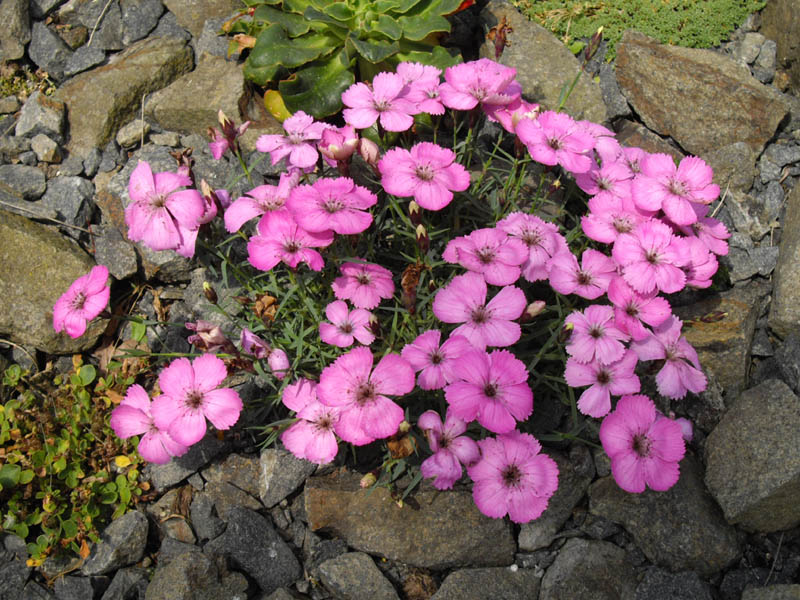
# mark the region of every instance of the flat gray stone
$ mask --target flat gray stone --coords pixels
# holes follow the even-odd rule
[[[36,21],[32,24],[30,44],[28,46],[28,56],[37,66],[47,72],[50,77],[56,81],[63,79],[66,65],[73,52],[60,37],[41,21]]]
[[[47,188],[47,182],[44,174],[40,169],[30,166],[15,164],[17,165],[0,165],[0,190],[25,200],[35,200],[41,197],[45,192]]]
[[[780,337],[785,337],[792,331],[800,331],[800,186],[795,186],[786,199],[786,209],[781,236],[780,250],[773,278],[773,294],[769,317],[769,324],[772,330]]]
[[[4,25],[0,31],[0,60],[11,61],[22,58],[25,54],[25,46],[31,39],[31,32],[28,0],[4,0],[0,5],[0,22]]]
[[[538,598],[541,578],[536,576],[534,570],[524,569],[519,569],[515,566],[504,568],[464,569],[455,571],[449,574],[435,594],[431,596],[431,600],[488,600],[492,599],[515,600],[526,600]]]
[[[229,17],[242,7],[239,0],[165,0],[164,3],[168,10],[175,15],[179,25],[190,32],[196,39],[201,35],[204,23],[207,19],[223,17]]]
[[[357,600],[363,598],[369,598],[373,600],[399,600],[399,596],[393,586],[379,570],[369,555],[359,552],[349,552],[324,562],[319,567],[322,583],[337,598],[344,600]]]
[[[269,508],[277,504],[301,486],[308,476],[316,470],[317,465],[308,461],[294,457],[291,453],[285,450],[274,448],[269,448],[262,451],[260,458],[260,470],[258,478],[259,486],[258,495],[265,506]]]
[[[223,598],[227,600],[246,600],[248,583],[240,573],[233,573],[221,579],[215,561],[201,552],[190,551],[180,555],[164,566],[157,569],[147,588],[145,600],[219,600]]]
[[[131,511],[113,521],[101,534],[101,540],[92,546],[92,552],[80,570],[83,574],[89,576],[106,574],[139,561],[143,556],[147,539],[148,527],[147,517],[139,511]]]
[[[785,584],[783,585],[774,585],[763,587],[751,587],[744,590],[741,600],[800,600],[800,585]]]
[[[651,567],[646,570],[644,577],[639,584],[636,590],[635,600],[713,600],[710,586],[705,582],[701,580],[697,573],[688,571],[673,573],[655,567]]]
[[[83,45],[76,49],[66,62],[64,70],[64,76],[70,77],[84,71],[86,71],[104,62],[106,57],[106,51],[96,46],[91,46]]]
[[[174,458],[168,463],[163,465],[149,464],[146,468],[146,472],[156,491],[163,491],[179,483],[193,474],[223,452],[229,448],[228,444],[219,440],[212,434],[207,434],[201,441],[191,446],[186,454],[180,457]]]

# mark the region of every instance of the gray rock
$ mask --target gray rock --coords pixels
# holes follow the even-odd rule
[[[768,146],[762,155],[779,167],[783,167],[790,164],[800,162],[800,146],[793,144],[774,143]]]
[[[205,491],[194,495],[190,508],[190,512],[192,525],[197,536],[201,542],[214,539],[224,532],[226,526],[224,521],[214,514],[214,501]]]
[[[122,40],[122,44],[126,46],[147,36],[158,24],[161,16],[165,10],[161,0],[128,0],[125,2],[121,2]]]
[[[219,600],[223,598],[233,600],[246,600],[247,582],[241,574],[235,573],[221,579],[219,571],[213,559],[200,552],[187,552],[177,557],[166,565],[157,569],[147,588],[145,600]]]
[[[222,535],[208,542],[204,548],[204,553],[215,553],[225,556],[234,567],[246,573],[256,581],[263,592],[270,593],[281,587],[292,584],[302,573],[300,565],[289,547],[265,518],[258,513],[242,507],[236,507],[229,510],[226,530]]]
[[[537,576],[533,570],[519,569],[514,566],[506,568],[465,569],[456,571],[449,574],[431,600],[485,600],[489,599],[522,600],[534,599],[538,597],[541,578]]]
[[[100,149],[95,147],[90,149],[86,154],[83,163],[84,171],[87,177],[92,177],[97,173],[102,157],[102,153]]]
[[[22,165],[0,165],[0,190],[25,200],[34,200],[40,198],[45,192],[47,188],[46,178],[42,171],[34,167]]]
[[[147,505],[145,509],[148,516],[157,523],[161,536],[164,540],[169,538],[188,545],[192,545],[196,542],[196,538],[183,513],[190,506],[192,486],[184,486],[183,488],[170,490],[165,494],[154,504]],[[173,554],[179,554],[183,551],[178,551]]]
[[[64,70],[64,76],[69,77],[90,69],[103,63],[106,57],[106,51],[96,46],[83,45],[76,49],[66,62]]]
[[[0,138],[0,155],[7,161],[17,158],[22,153],[30,150],[30,140],[25,138],[20,138],[15,136],[3,135]]]
[[[61,86],[55,95],[66,104],[69,110],[70,139],[68,149],[84,156],[92,147],[102,147],[110,140],[122,124],[128,122],[139,114],[143,97],[147,94],[164,87],[192,67],[191,51],[184,43],[173,38],[148,38],[134,44],[114,57],[114,61],[108,64],[77,75]],[[115,90],[112,95],[107,90]]]
[[[151,128],[149,123],[140,119],[135,119],[118,130],[115,140],[122,148],[131,148],[139,144],[143,144]]]
[[[751,352],[752,356],[765,357],[769,357],[774,355],[775,351],[769,336],[766,330],[761,328],[756,330],[753,338],[753,342]]]
[[[646,491],[641,494],[630,494],[620,489],[610,476],[597,481],[590,487],[590,512],[619,523],[633,536],[637,545],[651,562],[674,571],[691,570],[710,575],[733,563],[740,555],[739,541],[735,530],[725,522],[719,510],[703,485],[701,465],[693,456],[687,455],[680,464],[681,474],[678,483],[665,492]]]
[[[532,551],[549,546],[556,534],[571,515],[573,509],[584,495],[593,477],[580,474],[575,468],[572,463],[564,454],[557,452],[547,452],[557,462],[559,474],[559,487],[549,502],[548,507],[540,517],[533,521],[521,525],[518,539],[519,551]]]
[[[170,12],[175,15],[179,25],[190,32],[195,39],[201,35],[205,20],[221,17],[229,17],[242,7],[238,0],[165,0],[164,3]]]
[[[69,224],[85,228],[91,220],[94,209],[92,200],[94,193],[94,187],[90,180],[80,177],[72,177],[58,176],[49,180],[47,190],[41,200],[41,205],[48,209],[55,210],[59,220]],[[76,230],[67,230],[72,234]]]
[[[612,121],[619,117],[627,117],[631,115],[631,110],[626,99],[620,90],[613,67],[609,63],[604,63],[600,66],[599,73],[599,83],[603,99],[605,103],[608,119]]]
[[[511,4],[503,0],[490,0],[479,16],[485,31],[497,25],[504,17],[513,29],[513,44],[505,49],[498,62],[517,69],[516,79],[522,87],[524,96],[527,100],[540,103],[546,109],[556,110],[560,93],[565,84],[570,84],[580,69],[580,64],[573,54],[548,30],[525,17]],[[581,77],[566,103],[564,110],[576,119],[586,119],[600,123],[605,122],[608,118],[600,86],[587,77]],[[480,47],[480,56],[495,59],[494,44],[488,40]],[[531,56],[547,56],[547,60],[531,60]]]
[[[670,573],[656,567],[651,567],[646,570],[644,577],[637,587],[635,600],[712,600],[711,590],[709,585],[700,579],[696,572],[688,572]]]
[[[137,567],[122,568],[116,572],[110,585],[102,596],[101,600],[144,600],[149,580],[147,570]]]
[[[762,12],[762,27],[761,32],[768,38],[777,42],[777,62],[788,71],[790,78],[790,89],[796,93],[800,88],[800,62],[797,58],[800,47],[800,14],[796,0],[774,0],[768,4]]]
[[[184,289],[183,299],[186,306],[191,315],[190,321],[202,319],[227,328],[229,324],[229,318],[223,315],[215,308],[208,301],[203,292],[203,285],[207,280],[217,292],[219,305],[227,314],[237,315],[241,309],[241,304],[234,298],[241,293],[239,287],[226,287],[213,275],[206,268],[197,268],[192,270],[190,284]]]
[[[18,158],[20,164],[28,166],[37,166],[37,157],[33,151],[28,151],[20,154]]]
[[[11,95],[0,98],[0,113],[5,115],[14,113],[19,110],[20,104],[19,100],[16,96]]]
[[[4,24],[0,32],[0,58],[4,61],[12,61],[22,58],[25,53],[25,46],[31,39],[29,8],[29,0],[5,0],[0,5],[0,22]]]
[[[174,132],[164,132],[162,133],[152,133],[150,136],[150,141],[156,145],[165,146],[173,148],[178,146],[180,143],[180,135]]]
[[[54,598],[53,594],[51,594],[49,590],[45,588],[33,581],[29,581],[26,585],[21,596],[21,600],[53,600]]]
[[[85,252],[56,232],[22,217],[0,210],[0,292],[5,310],[0,311],[0,336],[9,338],[16,343],[35,347],[51,354],[74,353],[90,347],[95,343],[105,326],[105,321],[97,319],[89,324],[84,335],[74,340],[64,333],[56,334],[52,326],[52,308],[58,298],[76,278],[89,272],[95,263]]]
[[[166,11],[161,17],[157,26],[152,32],[151,37],[161,37],[174,38],[186,42],[191,41],[192,37],[190,33],[178,24],[177,19],[174,13],[170,11]]]
[[[750,195],[738,190],[731,190],[727,196],[725,202],[725,212],[729,216],[735,230],[729,240],[729,246],[747,249],[754,247],[752,241],[759,241],[772,230],[775,224],[770,220],[764,205],[764,198]],[[747,236],[747,241],[743,244],[739,237],[733,236]]]
[[[752,64],[756,59],[766,38],[762,34],[754,32],[747,32],[739,44],[735,53],[737,58],[746,64]]]
[[[40,133],[47,135],[61,144],[64,140],[63,135],[66,121],[64,104],[56,99],[46,96],[37,90],[28,98],[23,106],[15,128],[15,135],[32,137]]]
[[[352,548],[422,568],[439,569],[458,567],[506,566],[513,562],[516,545],[506,520],[493,520],[482,515],[475,506],[471,492],[461,489],[441,493],[425,483],[413,495],[414,507],[407,502],[401,509],[391,498],[387,490],[382,487],[368,491],[360,488],[360,477],[358,473],[336,472],[328,476],[308,478],[305,485],[304,504],[308,526],[313,531],[323,529],[344,539]]]
[[[732,282],[748,280],[756,274],[767,276],[776,268],[779,255],[779,248],[775,246],[761,246],[743,251],[732,248],[728,255],[720,258],[720,262],[728,268],[730,277]]]
[[[755,162],[757,156],[746,142],[735,142],[735,143],[713,150],[702,157],[714,171],[714,182],[720,186],[721,190],[738,191],[746,191],[750,189],[756,174]]]
[[[260,458],[259,490],[258,495],[265,506],[269,508],[277,504],[302,485],[306,478],[314,472],[317,465],[308,461],[296,458],[290,453],[284,450],[273,448],[269,448],[262,451]]]
[[[74,155],[70,155],[60,165],[56,174],[58,176],[80,176],[84,173],[83,160],[78,156]]]
[[[777,181],[781,175],[781,171],[780,167],[769,159],[766,155],[762,155],[758,162],[759,174],[761,183],[765,184],[771,181]]]
[[[774,75],[776,65],[777,45],[775,41],[771,40],[766,40],[762,45],[759,53],[754,65],[754,69],[756,68],[761,69]]]
[[[56,600],[84,600],[94,598],[94,590],[91,580],[87,577],[66,576],[57,579],[54,587]]]
[[[109,269],[109,273],[117,280],[123,280],[134,275],[138,268],[138,263],[135,250],[124,238],[117,228],[112,224],[106,222],[93,226],[92,229],[95,252],[95,259]]]
[[[138,511],[131,511],[113,521],[104,531],[99,542],[93,545],[91,553],[82,567],[81,572],[85,575],[99,575],[106,574],[139,561],[143,555],[147,539],[148,521],[144,514]]]
[[[122,41],[122,19],[120,7],[120,2],[98,2],[83,0],[77,0],[61,6],[57,14],[60,22],[72,25],[80,25],[93,32],[91,38],[91,45],[104,50],[120,50],[125,47]]]
[[[359,552],[349,552],[324,562],[319,567],[322,583],[337,598],[344,600],[357,600],[361,598],[368,598],[378,600],[399,600],[399,596],[394,588],[375,565],[372,559],[366,554]]]
[[[773,294],[769,317],[769,324],[772,330],[780,337],[786,337],[791,331],[800,329],[800,186],[795,186],[789,194],[786,200],[786,213],[784,219],[780,244],[780,251],[773,279]]]
[[[757,196],[763,205],[763,213],[765,221],[774,226],[780,215],[781,210],[783,206],[785,198],[785,194],[782,185],[777,181],[770,181],[765,190]]]
[[[608,542],[586,540],[573,538],[568,540],[544,575],[539,595],[539,600],[633,600],[636,587],[636,577],[632,566],[626,562],[624,550]]]
[[[773,378],[741,394],[706,441],[707,485],[724,512],[727,520],[748,530],[768,532],[791,528],[800,523],[800,506],[795,500],[800,490],[800,452],[793,438],[800,425],[800,399],[781,381]]]
[[[0,557],[0,600],[15,600],[21,596],[31,570],[26,564],[27,554],[24,543],[21,539],[12,534],[2,534],[3,551]]]
[[[786,585],[774,585],[763,587],[752,587],[745,589],[740,600],[800,600],[800,585],[784,584]]]
[[[746,142],[756,154],[760,153],[788,112],[787,106],[779,91],[754,80],[746,67],[723,55],[707,50],[664,45],[639,33],[626,31],[617,49],[616,71],[620,88],[635,110],[650,129],[662,135],[669,135],[689,153],[702,156],[715,149],[740,141]],[[702,83],[696,78],[699,72],[703,72]],[[723,90],[738,90],[734,95]]]
[[[30,11],[30,15],[32,18],[40,20],[47,16],[55,7],[62,3],[62,0],[30,0],[29,7]]]
[[[30,43],[28,47],[28,56],[37,66],[47,72],[50,77],[56,81],[63,79],[66,66],[72,51],[57,34],[50,30],[43,22],[35,21],[32,26]]]
[[[217,456],[229,448],[228,444],[217,439],[215,435],[209,433],[199,442],[190,447],[188,452],[164,465],[148,464],[145,473],[153,484],[156,491],[163,491],[181,482],[207,464]]]
[[[235,61],[239,58],[238,53],[232,54],[229,58],[227,55],[229,40],[226,36],[217,35],[226,19],[224,17],[220,17],[206,20],[203,25],[202,34],[193,43],[196,56],[201,56],[205,53],[214,56],[218,56],[226,59]]]
[[[202,553],[201,548],[192,544],[183,542],[171,537],[164,537],[158,552],[158,564],[162,567],[167,565],[176,558],[188,552],[193,552]]]
[[[775,360],[779,371],[778,376],[797,394],[800,389],[800,333],[791,332],[775,352]]]

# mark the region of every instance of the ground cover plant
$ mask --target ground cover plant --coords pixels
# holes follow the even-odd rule
[[[109,423],[118,436],[136,444],[143,459],[160,464],[186,452],[211,427],[222,433],[234,426],[243,410],[253,411],[267,445],[279,440],[298,457],[318,463],[347,462],[367,471],[363,484],[387,486],[401,504],[423,477],[444,491],[468,476],[477,507],[487,516],[523,523],[541,516],[558,484],[558,469],[540,442],[598,444],[608,453],[615,481],[629,493],[674,486],[692,425],[671,415],[669,402],[703,390],[706,384],[696,353],[681,334],[682,322],[670,312],[669,296],[687,287],[708,288],[717,269],[716,255],[727,253],[727,230],[707,213],[719,193],[710,168],[698,157],[686,157],[677,166],[669,156],[620,147],[610,129],[523,101],[514,69],[484,58],[445,69],[408,61],[347,88],[342,95],[344,125],[326,124],[299,110],[284,122],[285,135],[262,135],[256,146],[273,164],[286,166],[279,180],[257,181],[237,143],[247,124],[235,124],[222,115],[209,148],[216,159],[233,153],[252,187],[238,199],[206,185],[186,154],[179,156],[175,172],[156,173],[141,161],[131,175],[125,215],[129,238],[155,250],[171,250],[202,261],[228,285],[240,288],[234,308],[220,306],[215,286],[206,286],[207,299],[227,318],[222,326],[203,321],[187,323],[193,353],[161,353],[116,402]],[[109,296],[105,267],[99,266],[71,286],[54,307],[54,327],[76,338],[93,317],[118,318],[104,311]],[[247,406],[225,377],[246,371],[263,381],[264,395]],[[140,340],[149,324],[138,319],[134,331]],[[654,399],[641,392],[651,388],[659,392]]]
[[[697,48],[709,48],[717,45],[749,15],[763,8],[766,2],[762,0],[603,0],[595,1],[573,0],[511,0],[521,12],[556,34],[570,47],[582,39],[590,38],[599,27],[603,27],[604,38],[609,42],[605,60],[612,61],[616,54],[616,45],[625,29],[634,29],[667,44]],[[580,45],[574,47],[579,51]]]

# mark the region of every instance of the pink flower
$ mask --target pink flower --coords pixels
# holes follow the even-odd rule
[[[586,120],[576,121],[576,125],[592,136],[595,140],[594,148],[604,166],[614,161],[621,152],[622,148],[618,141],[614,132],[607,128],[597,123]]]
[[[337,432],[342,439],[356,445],[362,445],[394,435],[404,418],[404,410],[385,395],[405,395],[414,388],[414,373],[407,361],[395,354],[385,354],[373,371],[373,356],[368,347],[360,346],[339,357],[322,371],[317,393],[319,399],[324,405],[340,408],[340,417]]]
[[[359,82],[353,85],[342,94],[342,102],[347,107],[343,111],[343,115],[346,122],[358,129],[365,129],[371,127],[379,118],[381,127],[388,131],[405,131],[411,127],[413,123],[412,115],[418,113],[415,104],[407,98],[408,89],[401,76],[394,73],[380,72],[373,78],[372,89],[364,83]]]
[[[709,204],[719,196],[719,186],[712,183],[713,171],[701,158],[690,156],[681,160],[680,165],[676,167],[672,157],[666,154],[651,154],[645,158],[641,167],[643,174],[633,180],[633,198],[637,205],[649,210],[662,210],[670,220],[679,225],[689,225],[697,221],[697,215],[693,207],[694,203]]]
[[[339,161],[347,161],[353,154],[358,146],[359,138],[352,126],[348,125],[342,127],[328,127],[323,132],[320,140],[317,145],[320,152],[330,166],[335,167]]]
[[[131,200],[125,210],[125,220],[128,227],[128,238],[132,241],[141,242],[151,249],[158,251],[171,249],[186,257],[191,257],[194,253],[194,244],[201,219],[205,212],[205,204],[200,193],[193,189],[177,190],[179,188],[191,185],[191,179],[185,175],[166,172],[153,174],[148,163],[141,161],[131,174],[128,187]]]
[[[470,466],[480,459],[480,451],[476,442],[470,438],[462,435],[467,430],[467,423],[455,417],[448,413],[443,425],[439,414],[434,411],[430,410],[421,414],[416,425],[425,433],[433,455],[422,462],[420,467],[422,474],[425,478],[433,478],[433,486],[440,490],[451,489],[455,482],[462,476],[462,465]]]
[[[263,359],[268,357],[272,351],[268,343],[248,329],[243,327],[240,337],[240,342],[243,352],[253,355],[257,359]]]
[[[313,271],[320,271],[324,265],[323,257],[314,248],[326,247],[332,243],[334,236],[332,231],[309,232],[299,226],[288,212],[272,212],[264,215],[258,225],[258,235],[252,237],[248,243],[248,261],[259,270],[268,271],[282,261],[294,270],[300,262],[305,262]]]
[[[256,142],[257,151],[270,153],[272,165],[276,164],[283,158],[288,156],[288,165],[302,169],[314,166],[318,158],[318,154],[315,144],[321,138],[323,130],[330,126],[321,122],[315,122],[313,117],[301,111],[299,111],[283,122],[283,126],[287,134],[286,136],[276,135],[261,135]]]
[[[290,363],[287,355],[285,351],[277,348],[273,348],[267,358],[268,364],[274,376],[279,380],[283,380],[288,375],[290,367]]]
[[[248,120],[237,127],[220,109],[218,115],[218,120],[222,129],[221,131],[213,128],[209,128],[209,134],[213,141],[209,143],[209,148],[214,159],[219,160],[225,152],[236,147],[236,139],[244,134],[250,123]]]
[[[211,322],[203,320],[185,323],[185,328],[196,333],[187,337],[187,341],[198,349],[208,353],[225,352],[230,352],[235,351],[233,344],[222,331],[219,326]]]
[[[666,293],[674,293],[684,288],[686,278],[681,268],[686,262],[685,249],[683,241],[674,236],[670,227],[660,221],[652,220],[641,223],[630,233],[621,234],[614,244],[612,251],[613,258],[622,268],[622,274],[626,282],[639,293],[646,294],[656,289]]]
[[[693,288],[704,289],[710,287],[712,283],[711,279],[718,269],[718,263],[715,256],[700,239],[693,237],[684,239],[688,252],[688,260],[683,269],[686,275],[686,285]]]
[[[71,284],[66,292],[59,297],[53,308],[53,327],[56,332],[66,331],[71,338],[77,338],[85,333],[87,322],[93,319],[101,313],[108,303],[111,289],[105,285],[108,279],[108,269],[102,265],[96,265],[89,273],[78,278]]]
[[[459,264],[470,271],[482,274],[487,283],[500,286],[513,284],[519,279],[521,272],[520,265],[524,263],[529,257],[528,249],[522,241],[514,237],[509,236],[503,229],[495,228],[474,229],[469,235],[455,238],[449,242],[442,256],[447,262]]]
[[[546,165],[560,165],[566,170],[576,174],[589,171],[592,165],[591,151],[595,145],[595,138],[579,126],[565,113],[558,113],[551,111],[547,111],[540,114],[536,120],[524,119],[517,124],[516,132],[522,142],[526,145],[531,156],[536,161]]]
[[[575,294],[587,299],[596,299],[605,293],[612,278],[616,273],[616,266],[610,258],[597,250],[587,249],[582,254],[580,268],[574,255],[569,250],[560,252],[551,259],[549,265],[549,278],[551,287],[556,291],[562,294]]]
[[[689,226],[679,226],[678,229],[687,236],[696,238],[703,242],[710,251],[718,255],[728,255],[728,245],[726,241],[731,235],[724,224],[716,219],[704,216],[708,213],[708,206],[695,204],[693,207],[698,216],[698,220]]]
[[[665,360],[664,366],[656,376],[656,382],[659,393],[666,397],[676,399],[683,398],[687,391],[699,393],[706,389],[707,381],[702,371],[696,351],[681,333],[682,323],[678,318],[672,316],[654,329],[652,334],[648,337],[638,341],[634,341],[631,346],[641,360]]]
[[[507,131],[512,134],[516,133],[516,127],[519,122],[524,119],[535,120],[541,112],[539,104],[527,102],[520,97],[508,104],[497,108],[493,110],[492,115],[503,127]]]
[[[482,426],[495,433],[508,433],[516,427],[516,421],[523,421],[529,417],[533,409],[533,394],[527,383],[528,373],[525,365],[507,350],[496,350],[489,354],[482,350],[473,350],[463,353],[454,365],[453,371],[459,380],[445,387],[445,397],[454,416],[469,422],[477,419]]]
[[[488,59],[484,58],[479,60],[448,67],[445,72],[445,83],[441,84],[439,90],[442,103],[449,108],[460,110],[470,110],[476,107],[479,103],[489,111],[509,104],[518,98],[521,93],[521,87],[514,79],[516,75],[516,70]]]
[[[349,300],[356,308],[372,309],[376,307],[382,299],[391,298],[394,292],[394,285],[391,272],[387,269],[376,264],[347,262],[341,266],[342,275],[334,280],[332,287],[335,295],[338,299]]]
[[[658,291],[654,290],[647,294],[639,294],[630,287],[620,275],[611,280],[607,293],[609,300],[613,303],[616,324],[621,330],[626,332],[635,340],[640,340],[649,336],[651,332],[645,328],[644,323],[653,327],[660,324],[671,315],[671,308],[667,300],[656,295]]]
[[[316,392],[317,384],[307,379],[301,378],[296,382],[287,386],[282,395],[283,404],[295,412],[298,420],[281,434],[281,440],[286,448],[297,457],[319,464],[324,464],[332,461],[338,452],[338,444],[334,435],[339,422],[339,412],[337,408],[323,405],[317,398]]]
[[[574,311],[564,321],[573,325],[573,330],[566,348],[568,353],[581,363],[588,363],[596,359],[603,364],[610,364],[621,359],[625,351],[622,341],[627,341],[629,336],[620,330],[614,321],[614,312],[611,306],[592,304],[586,308],[584,312]]]
[[[548,278],[550,259],[560,251],[568,250],[566,242],[558,232],[558,228],[553,223],[547,223],[537,216],[516,212],[508,215],[497,223],[497,227],[506,232],[509,236],[519,239],[527,246],[528,252],[527,260],[521,265],[522,277],[531,282]]]
[[[206,432],[206,418],[219,430],[228,429],[236,423],[242,408],[242,402],[237,392],[230,388],[222,388],[218,387],[227,376],[227,369],[222,360],[211,354],[204,354],[191,362],[186,358],[180,358],[175,360],[160,373],[159,382],[162,394],[153,400],[152,413],[156,425],[159,429],[166,430],[175,441],[186,446],[190,446],[203,438]]]
[[[323,342],[343,348],[351,346],[355,339],[366,346],[374,342],[375,336],[370,327],[370,321],[371,313],[365,309],[357,308],[350,311],[344,301],[338,300],[328,304],[326,308],[326,316],[331,323],[320,323],[319,327],[320,337]]]
[[[590,213],[581,219],[582,228],[587,237],[597,241],[609,244],[613,244],[622,233],[629,233],[640,223],[646,219],[637,209],[630,197],[620,197],[610,194],[604,195],[598,194],[590,199],[588,204]]]
[[[422,207],[429,210],[440,210],[449,204],[453,197],[453,191],[464,191],[470,186],[470,176],[464,167],[455,161],[456,157],[455,152],[429,142],[421,142],[412,147],[410,151],[400,148],[393,148],[386,152],[378,164],[382,178],[381,182],[386,192],[399,197],[413,196],[415,201]]]
[[[328,178],[319,179],[312,185],[302,185],[293,189],[289,197],[287,205],[294,218],[301,227],[310,232],[320,232],[330,230],[340,234],[356,234],[365,230],[372,224],[372,214],[363,211],[377,203],[377,197],[367,189],[354,183],[352,179],[343,177],[334,179]]]
[[[226,209],[224,217],[226,230],[231,233],[239,230],[243,224],[255,217],[270,212],[286,212],[285,204],[292,189],[297,185],[298,176],[285,173],[280,176],[279,186],[265,185],[258,186],[237,199]]]
[[[679,479],[679,463],[686,452],[680,424],[667,418],[660,418],[652,401],[645,395],[622,396],[617,404],[616,409],[604,419],[598,432],[604,450],[611,460],[611,470],[616,482],[623,490],[633,493],[642,493],[646,486],[657,491],[664,491],[672,487]]]
[[[437,330],[429,330],[419,335],[413,342],[405,345],[401,352],[401,356],[406,359],[415,371],[419,372],[417,383],[421,389],[426,390],[440,389],[457,379],[453,370],[456,363],[462,354],[473,347],[465,337],[457,335],[452,335],[440,346],[441,331]]]
[[[439,90],[441,70],[433,66],[423,65],[419,63],[404,62],[397,65],[396,73],[402,77],[409,90],[406,98],[415,104],[417,112],[425,113],[433,115],[443,115],[445,109],[441,102]]]
[[[521,335],[520,325],[513,321],[521,316],[527,304],[524,292],[515,286],[507,286],[501,289],[495,297],[486,304],[487,286],[482,275],[469,272],[462,275],[454,277],[448,286],[438,291],[433,303],[433,312],[438,319],[446,323],[464,323],[452,332],[453,335],[463,335],[476,348],[483,349],[487,346],[509,346],[517,342]]]
[[[188,447],[177,442],[166,432],[155,425],[151,412],[151,401],[146,391],[137,383],[128,388],[125,397],[112,412],[110,424],[115,433],[119,438],[124,439],[137,435],[142,435],[138,444],[139,453],[146,461],[158,464],[164,464],[170,461],[172,457],[184,455],[187,451]]]
[[[619,361],[606,365],[597,360],[586,363],[581,363],[571,356],[567,361],[564,377],[569,387],[591,386],[581,394],[577,405],[579,410],[584,414],[597,418],[605,416],[611,410],[611,394],[618,395],[637,393],[640,389],[640,382],[634,371],[639,357],[633,352],[628,350]]]
[[[478,442],[481,452],[481,460],[467,469],[470,477],[474,482],[473,498],[480,511],[491,518],[501,518],[507,514],[514,523],[524,523],[538,518],[547,507],[550,498],[558,488],[558,467],[553,459],[541,452],[541,445],[532,435],[515,431],[508,434],[482,440]]]

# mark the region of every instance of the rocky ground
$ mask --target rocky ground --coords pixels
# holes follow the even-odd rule
[[[582,445],[549,449],[562,474],[559,489],[541,519],[519,527],[479,515],[467,488],[441,494],[426,485],[401,509],[380,489],[368,495],[358,488],[359,475],[344,468],[316,468],[275,447],[260,452],[248,437],[204,440],[178,461],[148,470],[158,499],[113,522],[84,564],[49,559],[37,570],[25,566],[25,546],[15,536],[3,535],[0,556],[0,598],[105,600],[219,598],[287,600],[293,598],[521,599],[764,600],[800,598],[800,389],[800,63],[795,44],[800,35],[800,1],[770,0],[762,14],[751,16],[720,49],[698,50],[663,46],[629,31],[612,66],[595,57],[566,105],[573,116],[611,124],[624,143],[675,156],[699,155],[712,165],[725,196],[716,211],[732,232],[730,254],[723,261],[733,286],[720,294],[683,294],[678,308],[710,380],[708,392],[670,407],[694,420],[696,436],[681,466],[681,481],[666,493],[625,494],[610,479],[607,457]],[[92,348],[101,332],[99,328],[76,341],[54,334],[47,315],[59,294],[95,262],[106,264],[117,281],[140,276],[152,284],[138,307],[155,315],[155,297],[175,323],[214,317],[200,290],[210,272],[172,253],[153,252],[125,241],[122,214],[129,175],[139,159],[151,161],[154,171],[173,169],[172,151],[192,147],[197,170],[213,187],[222,187],[231,169],[208,154],[205,128],[215,123],[217,110],[256,121],[244,142],[251,150],[258,135],[281,130],[255,109],[235,60],[226,60],[227,43],[213,34],[240,3],[236,0],[112,0],[2,0],[2,59],[30,58],[58,86],[54,96],[0,97],[0,334],[16,343],[4,353],[19,364]],[[521,17],[511,5],[494,0],[461,15],[454,36],[469,46],[476,26],[481,36],[505,16],[514,29],[500,62],[516,67],[527,98],[553,107],[561,88],[580,68],[575,58],[552,34]],[[150,339],[152,348],[189,349],[177,329],[163,329]],[[258,385],[242,380],[241,394],[257,397]],[[494,57],[494,47],[484,43],[480,55]]]

